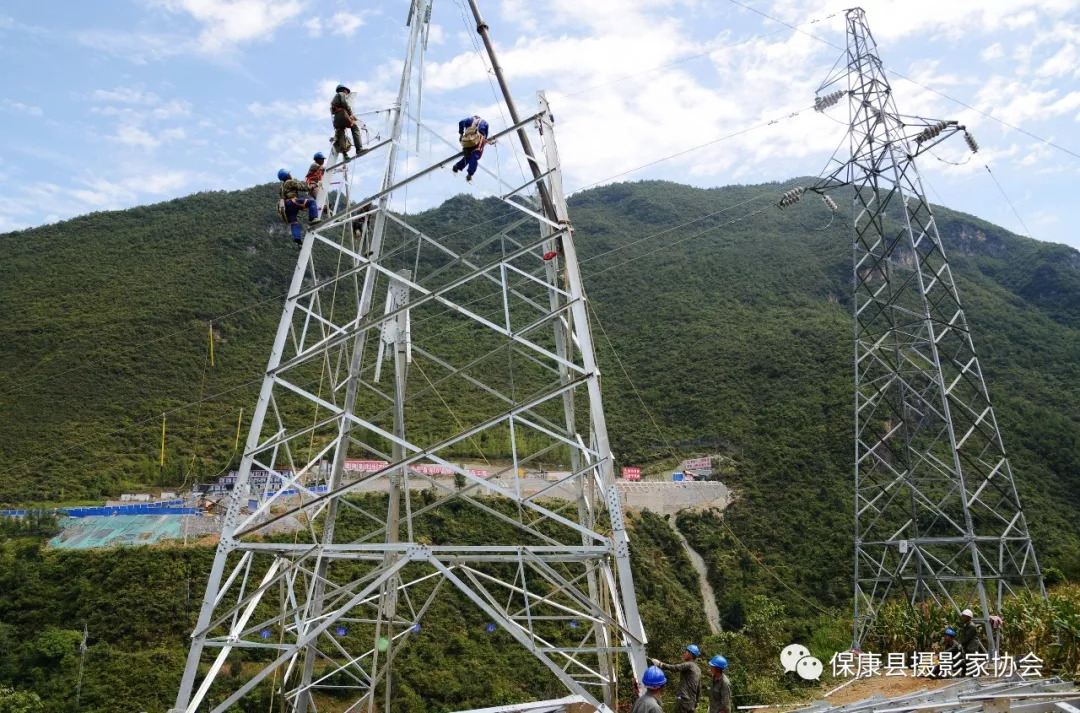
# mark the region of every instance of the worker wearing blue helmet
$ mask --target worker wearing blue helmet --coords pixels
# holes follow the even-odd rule
[[[317,199],[319,188],[323,179],[324,172],[325,156],[322,152],[316,152],[313,157],[313,161],[308,170],[305,179],[311,197]]]
[[[726,673],[728,662],[724,656],[716,655],[710,659],[709,664],[713,678],[710,688],[708,713],[733,713],[731,685]]]
[[[948,677],[960,675],[964,669],[964,651],[959,641],[956,640],[956,632],[951,628],[946,628],[943,633],[943,639],[939,659],[941,663],[934,668],[932,677]],[[948,662],[947,668],[940,664]]]
[[[677,697],[674,709],[675,713],[692,713],[696,709],[699,697],[701,671],[695,659],[701,654],[699,648],[694,644],[688,644],[682,654],[683,662],[676,664],[667,664],[656,659],[652,660],[653,664],[663,670],[670,671],[676,671],[680,674],[679,683],[676,691]]]
[[[667,683],[667,678],[661,669],[654,664],[646,670],[641,681],[642,685],[646,690],[633,704],[630,713],[663,713],[660,697],[660,692]]]
[[[305,182],[293,179],[289,171],[283,168],[277,172],[278,180],[282,182],[280,187],[278,209],[279,216],[288,224],[294,241],[298,246],[302,245],[303,239],[299,223],[299,212],[304,209],[308,210],[309,224],[317,224],[320,220],[316,201],[307,196],[308,187]]]

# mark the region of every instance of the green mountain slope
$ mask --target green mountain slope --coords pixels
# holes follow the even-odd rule
[[[93,552],[38,551],[36,543],[22,539],[0,543],[0,685],[9,685],[39,694],[47,711],[80,711],[84,713],[129,713],[134,710],[163,711],[171,707],[183,670],[187,649],[213,556],[213,548],[135,547]],[[405,713],[449,711],[565,695],[555,678],[505,631],[486,633],[487,617],[451,587],[445,587],[423,619],[421,632],[395,658],[396,697],[393,710]],[[630,518],[635,578],[640,579],[641,614],[651,633],[650,654],[675,658],[690,636],[698,640],[707,632],[696,575],[681,545],[663,519],[648,513]],[[472,508],[449,505],[446,512],[463,541],[481,542],[490,524],[485,515]],[[269,683],[264,683],[234,709],[246,713],[270,711]],[[261,652],[252,652],[230,667],[224,683],[231,692],[237,677],[248,677]],[[79,675],[79,648],[84,623],[89,633],[79,708],[74,705]],[[360,499],[364,507],[385,507],[385,497]],[[336,711],[347,705],[328,696]],[[214,688],[209,697],[220,700],[224,695]],[[665,605],[673,601],[682,603],[676,610]],[[743,644],[749,649],[756,641],[748,638]],[[439,541],[431,530],[422,534]]]
[[[726,452],[736,465],[727,479],[740,496],[726,518],[743,542],[774,565],[787,567],[800,590],[829,605],[849,597],[852,429],[849,232],[809,201],[785,213],[770,207],[779,185],[702,190],[661,182],[610,185],[575,196],[571,208],[593,312],[612,442],[621,464],[640,463],[672,453]],[[273,185],[232,193],[208,193],[122,212],[98,213],[47,227],[0,236],[4,277],[0,286],[0,502],[17,503],[96,497],[136,483],[179,484],[229,467],[241,407],[249,413],[296,254],[272,211]],[[1074,250],[1018,237],[980,220],[941,209],[939,218],[1043,562],[1080,577],[1080,408],[1080,258]],[[505,216],[506,206],[461,196],[414,218],[419,225],[442,234]],[[157,468],[162,413],[167,411],[166,468]],[[215,319],[215,366],[207,366],[209,320]],[[447,394],[454,408],[468,409],[467,394]],[[660,425],[660,433],[643,411],[634,386]],[[434,414],[431,430],[449,427]]]

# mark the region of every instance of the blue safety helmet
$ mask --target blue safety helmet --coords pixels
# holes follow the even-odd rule
[[[350,92],[349,88],[342,84],[339,84],[334,91],[339,92],[343,91]]]
[[[322,152],[318,152],[313,155],[313,160],[321,160],[319,159],[325,160],[325,156]]]
[[[700,649],[694,644],[690,644],[685,647],[685,650],[691,653],[695,657],[700,657]]]
[[[723,670],[727,668],[728,663],[725,657],[720,655],[715,655],[709,662],[709,666]]]
[[[663,686],[668,682],[664,673],[658,666],[650,666],[645,672],[642,679],[642,684],[647,688],[658,688]]]
[[[282,167],[277,173],[277,177],[279,181],[284,181],[290,177],[290,172]]]
[[[943,633],[947,636],[955,637],[956,635],[954,630],[950,628],[947,628]]]

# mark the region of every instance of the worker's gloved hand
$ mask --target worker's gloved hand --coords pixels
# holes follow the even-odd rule
[[[650,659],[651,664],[658,667],[662,664],[660,660],[653,658],[655,659]]]

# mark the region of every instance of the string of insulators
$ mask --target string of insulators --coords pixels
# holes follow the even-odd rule
[[[964,139],[970,149],[973,153],[977,153],[979,149],[979,145],[972,135],[966,131],[964,133]]]
[[[799,202],[806,189],[805,187],[799,187],[785,192],[779,202],[779,207],[784,208]]]
[[[834,213],[838,212],[838,207],[834,200],[830,196],[826,195],[822,195],[822,199],[825,205],[830,211]]]
[[[939,122],[926,128],[915,137],[915,141],[918,143],[922,143],[939,135],[949,124],[947,121],[940,121]]]
[[[815,104],[814,108],[816,112],[821,112],[837,103],[843,97],[846,92],[843,90],[838,90],[827,95],[815,97]]]

